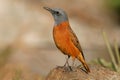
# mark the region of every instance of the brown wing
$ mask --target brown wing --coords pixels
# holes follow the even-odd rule
[[[71,34],[71,39],[74,45],[78,48],[82,55],[85,60],[83,52],[78,39],[77,37],[71,28],[69,26],[70,36]]]

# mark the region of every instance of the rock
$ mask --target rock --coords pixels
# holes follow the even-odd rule
[[[47,80],[120,80],[120,74],[119,74],[116,72],[103,67],[98,65],[89,65],[91,72],[87,74],[84,70],[79,67],[74,68],[73,71],[66,71],[65,68],[61,67],[57,67],[52,70],[51,70],[46,79]]]

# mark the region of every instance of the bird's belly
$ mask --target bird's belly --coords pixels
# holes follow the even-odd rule
[[[60,49],[64,54],[72,56],[73,54],[74,52],[75,54],[75,51],[72,45],[72,43],[70,39],[70,37],[68,33],[63,33],[65,32],[61,33],[58,32],[54,33],[54,39],[55,43],[59,50]]]
[[[57,46],[57,47],[61,48],[65,48],[69,46],[69,37],[65,34],[56,34],[58,33],[54,34],[54,39],[55,43]]]

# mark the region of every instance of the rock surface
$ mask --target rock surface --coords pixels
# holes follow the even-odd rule
[[[65,68],[61,67],[57,67],[52,70],[51,71],[48,75],[46,79],[47,80],[120,80],[120,74],[118,74],[118,73],[105,68],[98,65],[90,65],[90,68],[91,72],[87,74],[88,73],[86,73],[81,69],[80,68],[80,67],[75,68],[73,71],[65,71]]]

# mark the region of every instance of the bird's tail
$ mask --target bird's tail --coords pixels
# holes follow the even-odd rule
[[[88,66],[83,57],[80,53],[77,58],[78,58],[78,59],[83,65],[87,72],[87,73],[91,71],[90,70]]]

